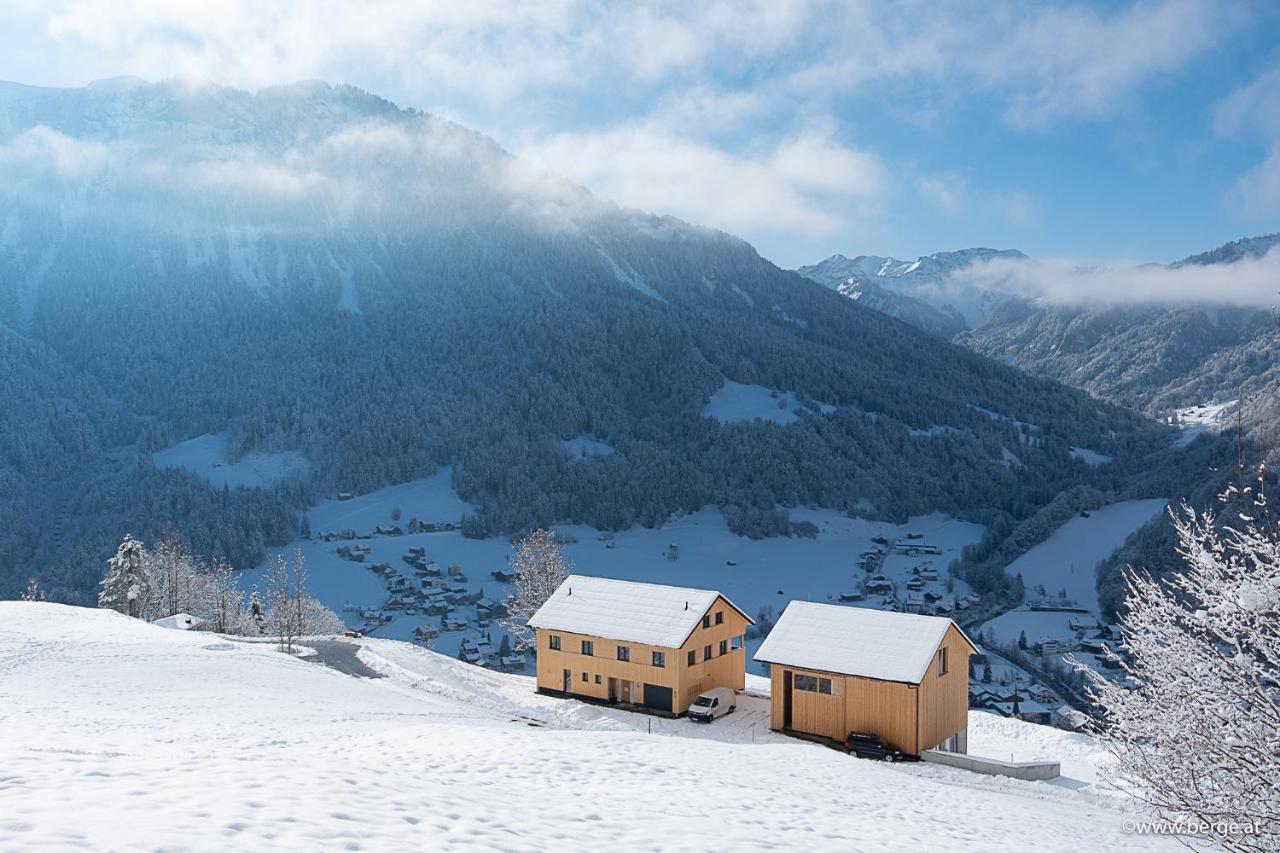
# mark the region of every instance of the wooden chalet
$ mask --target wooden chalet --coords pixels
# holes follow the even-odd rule
[[[655,712],[681,716],[700,693],[717,686],[741,691],[745,683],[744,631],[754,621],[719,592],[574,575],[567,578],[527,623],[537,632],[537,691],[636,706]]]
[[[968,658],[977,649],[952,620],[933,616],[896,613],[863,608],[792,601],[753,658],[770,665],[772,688],[771,729],[842,740],[852,731],[876,735],[912,756],[934,747],[955,752],[967,752]]]

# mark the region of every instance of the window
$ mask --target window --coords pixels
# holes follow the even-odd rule
[[[691,667],[696,664],[696,650],[690,650],[687,654],[687,665]]]
[[[947,674],[948,668],[947,649],[944,647],[939,649],[938,656],[937,655],[938,661],[937,672],[938,676],[943,676]]]
[[[731,638],[731,646],[733,650],[737,650],[742,648],[743,643],[741,635],[736,635]]]
[[[796,674],[794,678],[793,685],[794,689],[805,692],[810,692],[828,695],[832,695],[832,683],[831,679],[814,676]]]
[[[715,615],[715,624],[718,625],[723,624],[723,620],[724,616],[723,611],[718,611]]]
[[[719,655],[723,656],[728,653],[728,640],[721,640],[719,643]]]
[[[703,650],[703,661],[710,660],[713,658],[712,652],[712,645],[706,645]]]
[[[549,646],[550,650],[558,651],[561,650],[561,638],[557,635],[550,635],[548,639],[549,641]]]
[[[594,656],[594,648],[593,641],[583,640],[581,643],[581,652],[583,655],[590,656]]]
[[[625,662],[629,662],[630,658],[629,647],[621,645],[617,647],[617,660]]]
[[[594,680],[595,684],[601,684],[602,680],[601,675],[597,674],[594,676]]]
[[[711,616],[708,614],[703,616],[702,621],[702,628],[706,629],[711,627]]]
[[[654,651],[652,654],[652,666],[656,668],[665,668],[665,652]]]
[[[588,673],[584,672],[582,674],[582,680],[584,683],[589,682],[589,677]]]

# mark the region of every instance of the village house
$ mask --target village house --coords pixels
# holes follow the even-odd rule
[[[849,732],[872,733],[911,756],[935,747],[960,753],[967,752],[968,658],[977,648],[950,619],[861,608],[792,601],[753,658],[770,665],[772,688],[771,729],[843,740]]]
[[[719,592],[574,575],[567,578],[527,623],[536,631],[538,692],[632,705],[674,716],[682,715],[699,694],[716,686],[742,691],[745,681],[744,631],[754,621]]]

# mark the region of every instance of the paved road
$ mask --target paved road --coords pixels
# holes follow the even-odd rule
[[[308,642],[307,645],[315,649],[318,654],[313,658],[306,658],[310,661],[328,666],[342,673],[358,677],[371,678],[379,678],[384,676],[361,662],[357,656],[358,646],[352,643],[334,640]]]

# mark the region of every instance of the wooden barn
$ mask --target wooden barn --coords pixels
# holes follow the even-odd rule
[[[872,733],[911,756],[935,747],[962,753],[967,751],[968,657],[978,649],[951,619],[862,608],[794,601],[786,609],[753,659],[770,664],[772,690],[771,729],[843,740],[851,732]]]
[[[675,716],[683,714],[698,694],[715,687],[743,690],[745,680],[744,631],[754,621],[719,592],[573,575],[566,580],[528,622],[536,631],[538,692],[630,705]]]

